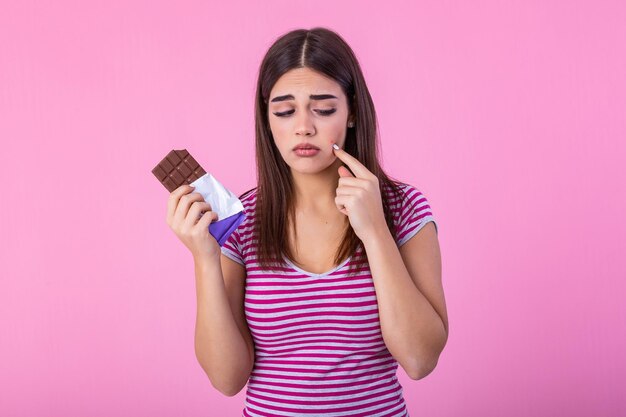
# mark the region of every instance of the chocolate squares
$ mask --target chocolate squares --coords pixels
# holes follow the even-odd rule
[[[152,172],[165,187],[170,192],[174,191],[175,189],[184,184],[189,184],[207,173],[190,154],[185,148],[181,150],[172,150],[167,155],[152,171]]]

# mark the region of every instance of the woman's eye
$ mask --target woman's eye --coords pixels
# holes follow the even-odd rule
[[[289,110],[291,111],[281,112],[276,112],[273,114],[279,117],[282,117],[288,115],[288,114],[292,114],[295,110]]]
[[[337,110],[335,109],[331,109],[329,110],[315,110],[317,113],[326,116],[332,114]],[[295,110],[291,110],[283,112],[278,112],[272,113],[275,115],[279,117],[283,117],[294,113]]]

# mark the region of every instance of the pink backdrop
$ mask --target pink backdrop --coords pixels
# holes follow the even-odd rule
[[[383,7],[364,9],[363,1],[178,2],[132,1],[28,1],[3,1],[0,6],[1,269],[0,308],[0,412],[1,416],[238,416],[243,408],[245,390],[230,399],[214,389],[194,357],[195,289],[192,258],[165,223],[167,193],[149,171],[172,148],[187,148],[221,181],[238,194],[254,186],[253,95],[259,61],[274,39],[291,29],[321,25],[336,30],[350,43],[361,63],[378,111],[384,160],[387,172],[417,186],[427,195],[440,227],[444,285],[450,321],[450,338],[436,370],[425,379],[412,381],[398,368],[411,416],[625,416],[626,342],[625,174],[626,148],[626,9],[621,1],[527,1],[431,2],[385,1]]]

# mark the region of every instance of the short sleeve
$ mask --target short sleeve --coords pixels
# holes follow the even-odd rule
[[[238,263],[245,266],[243,254],[241,247],[242,247],[238,229],[236,229],[230,235],[228,239],[224,243],[221,248],[221,253]]]
[[[416,188],[410,185],[406,185],[404,189],[405,193],[404,201],[400,204],[396,240],[399,248],[422,229],[427,223],[433,221],[437,233],[438,227],[428,201],[423,193]]]

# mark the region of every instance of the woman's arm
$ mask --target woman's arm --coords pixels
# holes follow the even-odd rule
[[[370,239],[363,242],[366,250],[378,300],[381,329],[385,343],[389,351],[412,379],[420,379],[432,372],[447,341],[448,333],[448,323],[444,296],[441,281],[441,257],[436,231],[433,223],[429,222],[414,236],[399,248],[388,229],[381,229]]]
[[[252,340],[244,320],[242,314],[233,315],[233,310],[243,312],[243,283],[245,279],[245,269],[239,265],[221,255],[222,262],[230,262],[229,267],[222,268],[219,260],[195,260],[195,267],[197,298],[197,313],[195,333],[195,350],[197,359],[209,378],[213,386],[225,395],[230,396],[236,395],[247,383],[254,365],[254,349]],[[238,305],[232,307],[230,299]]]

